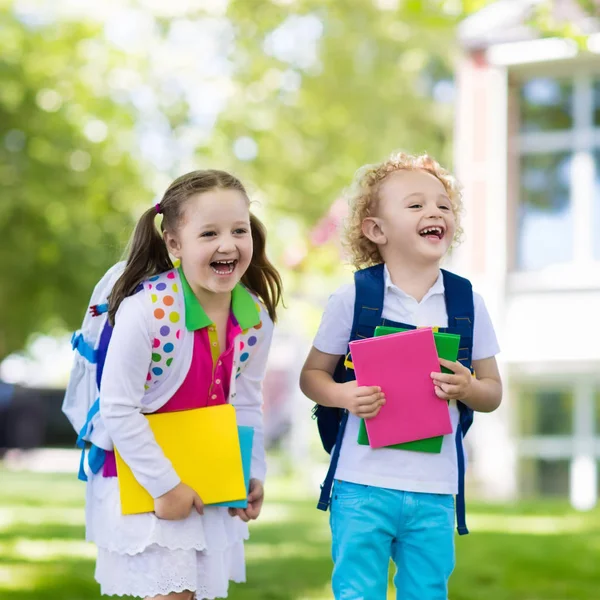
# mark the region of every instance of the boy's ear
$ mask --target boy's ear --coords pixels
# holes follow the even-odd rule
[[[379,245],[387,243],[387,238],[383,231],[381,219],[376,217],[366,217],[362,223],[362,233],[372,242]]]
[[[163,237],[169,253],[170,254],[178,259],[182,258],[181,257],[181,252],[180,250],[181,246],[179,242],[175,236],[171,235],[171,233],[167,230],[163,232]]]

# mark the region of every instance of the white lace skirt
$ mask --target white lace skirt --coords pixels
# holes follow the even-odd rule
[[[206,507],[203,517],[193,511],[187,519],[179,521],[168,521],[159,519],[151,514],[121,516],[117,478],[91,476],[87,485],[86,514],[86,539],[97,544],[98,552],[95,576],[101,587],[102,594],[149,597],[187,590],[194,591],[198,600],[227,597],[229,581],[245,582],[244,540],[248,539],[248,526],[238,518],[232,518],[225,508]]]

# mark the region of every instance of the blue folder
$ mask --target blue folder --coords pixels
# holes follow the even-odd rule
[[[238,433],[239,437],[245,486],[248,491],[249,491],[252,451],[253,446],[254,428],[246,426],[238,426]],[[211,506],[218,506],[236,508],[247,508],[248,503],[246,498],[241,500],[211,504]]]

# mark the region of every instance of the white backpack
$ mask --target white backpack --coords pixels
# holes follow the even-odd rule
[[[88,310],[85,315],[80,329],[73,334],[71,341],[75,353],[74,360],[62,407],[63,411],[79,435],[86,423],[91,408],[99,395],[97,376],[96,354],[100,337],[108,318],[107,305],[108,297],[114,285],[125,269],[125,260],[111,267],[96,285],[91,296]]]

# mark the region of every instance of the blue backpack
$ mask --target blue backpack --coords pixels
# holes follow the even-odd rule
[[[350,341],[374,336],[375,327],[380,326],[400,327],[408,329],[416,329],[413,325],[394,322],[382,318],[384,295],[384,264],[377,265],[355,272],[356,297]],[[474,311],[472,287],[469,281],[445,270],[442,270],[449,327],[437,329],[441,332],[461,335],[458,359],[461,364],[471,369],[473,337]],[[329,507],[332,488],[349,411],[337,408],[316,405],[313,411],[324,448],[331,456],[330,466],[323,484],[317,508],[326,511]],[[455,437],[457,453],[459,479],[456,500],[457,530],[460,535],[467,534],[464,493],[465,461],[463,445],[462,441],[473,421],[473,411],[461,402],[457,402],[459,413],[459,421]],[[345,366],[346,357],[342,357],[336,367],[333,378],[336,382],[340,383],[355,380],[354,370]]]

